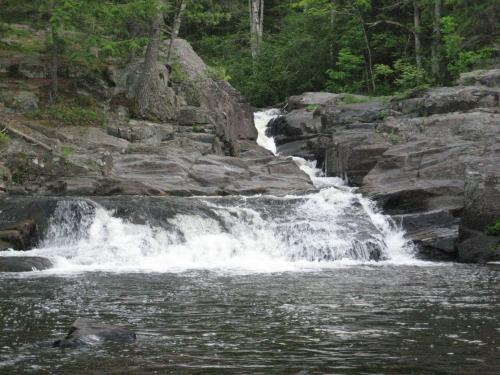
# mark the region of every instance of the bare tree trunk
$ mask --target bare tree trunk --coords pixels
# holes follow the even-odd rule
[[[262,41],[263,33],[264,5],[264,0],[249,0],[250,31],[251,41],[251,48],[252,58],[255,59],[259,53],[260,47]]]
[[[50,100],[52,103],[56,100],[58,96],[58,71],[59,61],[58,40],[58,36],[56,30],[51,26],[51,42],[50,46],[51,54],[51,62],[50,67],[51,77]]]
[[[135,95],[135,114],[139,117],[145,117],[149,104],[150,94],[150,89],[154,80],[153,76],[158,58],[161,31],[161,27],[163,20],[163,15],[159,11],[153,22],[150,33],[150,41],[147,47],[141,75]]]
[[[433,38],[431,48],[431,56],[432,54],[431,62],[431,66],[433,77],[435,81],[439,82],[441,77],[440,66],[441,57],[440,56],[441,32],[440,24],[441,16],[441,0],[435,0],[434,8],[433,23]]]
[[[185,11],[187,5],[185,0],[180,0],[179,8],[178,9],[175,15],[173,25],[172,31],[167,54],[167,63],[169,63],[170,65],[171,59],[171,53],[173,46],[174,40],[178,37],[182,21],[182,18]]]
[[[416,0],[413,2],[414,10],[414,33],[415,47],[415,51],[416,65],[419,70],[422,69],[422,65],[421,44],[421,25],[420,10]]]
[[[368,73],[372,88],[373,92],[374,90],[375,92],[376,88],[375,78],[373,70],[373,61],[371,48],[368,36],[366,29],[364,20],[360,11],[356,6],[356,12],[358,16],[363,33],[363,35],[366,47],[368,59]]]

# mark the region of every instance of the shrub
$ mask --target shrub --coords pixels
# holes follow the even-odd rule
[[[484,48],[477,51],[464,50],[462,46],[465,38],[457,33],[457,25],[455,19],[451,16],[447,16],[441,18],[441,25],[445,50],[448,61],[448,72],[452,78],[457,78],[462,73],[471,70],[475,65],[491,56],[491,49],[487,48]]]
[[[336,92],[357,92],[361,89],[363,82],[360,78],[362,74],[364,63],[364,59],[361,57],[353,54],[349,48],[342,48],[339,52],[337,57],[336,68],[327,70],[328,80],[326,86],[327,91]]]
[[[486,233],[490,235],[496,236],[500,235],[500,219],[498,219],[495,223],[490,225],[486,227]]]
[[[395,82],[400,89],[405,90],[421,87],[425,86],[426,83],[425,78],[425,72],[423,69],[419,69],[415,66],[401,59],[400,59],[395,62],[394,66],[396,73],[397,77]]]
[[[207,71],[208,76],[214,80],[219,81],[229,81],[231,78],[227,72],[225,67],[221,66],[208,66]]]

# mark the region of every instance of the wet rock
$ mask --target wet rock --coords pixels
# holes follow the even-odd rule
[[[392,216],[406,231],[407,237],[420,247],[420,256],[429,259],[435,259],[450,260],[456,258],[456,246],[459,241],[459,231],[460,219],[456,217],[449,210],[436,210],[436,211],[398,215]]]
[[[52,263],[49,259],[40,257],[12,256],[0,256],[0,272],[28,272],[38,270],[38,271],[48,269],[52,267]]]
[[[29,250],[33,245],[35,241],[36,235],[36,225],[34,221],[28,219],[13,224],[3,225],[0,224],[0,250],[12,249],[17,250]]]
[[[496,262],[500,261],[500,236],[490,236],[478,231],[465,230],[464,238],[458,246],[458,260],[462,262],[471,263],[477,263]]]
[[[65,338],[54,342],[53,347],[66,348],[75,348],[87,345],[95,345],[104,342],[112,342],[125,343],[134,342],[136,339],[136,334],[132,331],[122,327],[107,324],[93,321],[91,320],[79,318],[71,325],[69,332]]]
[[[390,146],[390,142],[379,134],[373,132],[373,130],[350,130],[346,129],[335,135],[334,142],[330,142],[326,147],[325,164],[325,168],[327,175],[340,176],[348,181],[350,185],[361,186],[364,178],[375,166]]]

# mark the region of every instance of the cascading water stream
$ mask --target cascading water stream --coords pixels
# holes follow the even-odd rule
[[[233,270],[252,272],[275,272],[321,268],[375,261],[407,264],[416,262],[411,256],[412,246],[404,239],[404,233],[391,222],[390,218],[377,212],[373,203],[345,185],[341,179],[321,177],[321,171],[312,163],[299,158],[293,158],[301,169],[308,174],[319,191],[308,195],[279,197],[267,196],[212,198],[203,197],[181,198],[196,205],[190,212],[178,213],[163,221],[161,225],[148,224],[147,210],[145,210],[146,223],[137,224],[119,217],[113,212],[90,200],[76,199],[61,200],[51,220],[46,238],[38,248],[21,254],[48,257],[53,261],[55,267],[47,272],[65,272],[102,270],[116,272],[145,271],[162,272],[181,272],[192,269]],[[257,113],[254,117],[259,135],[258,143],[276,153],[274,141],[265,135],[265,129],[270,119],[280,113],[275,110]],[[5,255],[20,255],[19,252],[8,251]],[[170,205],[166,197],[160,204]],[[142,210],[139,204],[134,210]]]

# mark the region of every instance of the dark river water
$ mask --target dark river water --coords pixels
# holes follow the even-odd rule
[[[500,374],[500,266],[474,266],[451,264],[434,264],[429,266],[358,265],[303,272],[233,274],[214,271],[171,273],[115,273],[93,272],[62,275],[39,274],[9,275],[0,273],[0,374],[38,373],[71,374],[294,374],[304,369],[314,374]],[[51,348],[50,344],[65,334],[76,317],[86,317],[131,328],[138,333],[137,342],[130,344],[105,344],[70,350]]]

